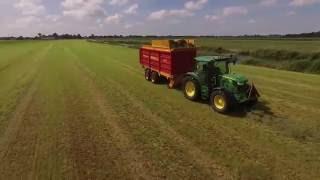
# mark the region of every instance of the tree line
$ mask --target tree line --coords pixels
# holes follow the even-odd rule
[[[123,36],[125,35],[98,35],[92,34],[89,36],[83,36],[80,34],[61,34],[55,33],[47,35],[40,33],[39,33],[34,37],[26,37],[22,36],[14,37],[16,36],[6,37],[0,37],[0,40],[49,40],[70,39],[95,39],[116,38],[171,38],[169,39],[178,38],[196,38],[200,37],[209,38],[320,38],[320,31],[316,32],[307,33],[293,34],[287,34],[283,35],[279,34],[263,35],[255,34],[257,35],[252,35],[230,36],[217,36],[213,35],[195,36],[176,36],[170,35],[166,36],[150,35],[143,36],[139,35],[129,35]]]

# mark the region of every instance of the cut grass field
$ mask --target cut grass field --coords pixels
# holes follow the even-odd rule
[[[254,81],[262,95],[261,102],[250,112],[240,110],[229,115],[222,115],[211,111],[207,104],[191,102],[185,99],[180,91],[167,89],[167,85],[154,85],[144,80],[143,71],[138,63],[138,53],[136,49],[79,41],[41,41],[25,42],[0,42],[0,179],[316,179],[320,177],[320,76],[241,65],[234,67],[233,71],[244,74]]]

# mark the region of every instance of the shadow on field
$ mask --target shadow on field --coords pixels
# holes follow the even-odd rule
[[[258,101],[258,103],[252,106],[246,105],[238,105],[235,107],[233,109],[228,115],[236,117],[246,117],[249,113],[253,113],[254,111],[254,114],[263,116],[267,116],[271,117],[275,116],[271,109],[268,105],[269,103],[266,101]]]

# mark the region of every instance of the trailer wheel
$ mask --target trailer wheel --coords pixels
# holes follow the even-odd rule
[[[232,102],[231,101],[228,95],[225,91],[221,90],[217,90],[213,92],[212,93],[210,99],[210,104],[212,109],[217,112],[222,113],[226,113],[230,110]]]
[[[158,73],[154,71],[151,73],[151,82],[155,84],[159,83],[160,79],[160,77]]]
[[[148,82],[149,81],[151,80],[151,70],[149,69],[145,69],[145,78]]]
[[[195,101],[199,99],[200,93],[200,86],[198,82],[198,81],[195,80],[190,77],[187,77],[185,81],[184,82],[184,94],[186,98],[192,101]]]

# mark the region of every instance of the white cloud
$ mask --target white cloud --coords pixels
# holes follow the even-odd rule
[[[196,1],[189,1],[185,3],[185,9],[193,11],[195,10],[199,10],[202,9],[204,5],[209,1],[207,0],[198,0]]]
[[[165,18],[174,17],[189,17],[194,15],[193,13],[183,9],[181,10],[161,10],[154,12],[151,13],[148,18],[150,20],[161,20]]]
[[[58,20],[62,17],[59,15],[48,15],[45,17],[46,19],[47,20],[55,22],[60,21]]]
[[[211,21],[223,20],[225,18],[232,16],[236,16],[247,15],[248,13],[249,12],[247,8],[243,6],[232,6],[228,7],[225,7],[220,14],[208,15],[205,16],[205,19]]]
[[[207,0],[198,0],[194,1],[189,1],[184,4],[184,8],[180,9],[176,9],[170,10],[163,9],[158,11],[152,12],[148,17],[149,20],[162,20],[162,19],[171,17],[173,18],[177,18],[189,17],[194,15],[194,11],[202,9],[204,5],[209,1]]]
[[[134,4],[132,5],[127,9],[124,11],[124,13],[129,14],[136,14],[137,12],[138,7],[139,9],[139,5],[138,4]]]
[[[107,24],[119,24],[122,18],[122,15],[118,14],[114,14],[116,15],[112,15],[105,18],[104,22]]]
[[[206,15],[205,18],[206,19],[210,21],[215,21],[220,20],[220,17],[216,15]]]
[[[14,4],[14,7],[20,11],[24,15],[32,16],[44,14],[46,10],[46,9],[42,4],[42,0],[20,0]]]
[[[128,3],[128,0],[111,0],[109,4],[112,5],[116,5],[120,6],[124,5]]]
[[[19,11],[21,13],[19,15],[15,17],[15,19],[8,24],[8,27],[13,29],[26,28],[31,26],[34,27],[38,27],[42,25],[43,16],[45,15],[46,11],[46,9],[42,2],[42,0],[17,0],[13,5],[13,7]]]
[[[131,24],[127,24],[123,27],[126,29],[129,29],[133,27],[133,25]]]
[[[260,5],[265,6],[272,6],[277,4],[278,0],[262,0],[260,3]]]
[[[310,5],[317,3],[320,3],[320,0],[292,0],[290,3],[291,6],[295,6],[298,7]]]
[[[25,28],[32,25],[35,26],[39,25],[41,23],[41,19],[39,17],[33,16],[27,16],[25,17],[17,18],[13,23],[8,26],[11,28]]]
[[[100,17],[105,15],[105,11],[102,6],[104,2],[104,0],[65,0],[60,4],[62,5],[64,9],[63,11],[63,15],[68,16],[74,17],[78,19],[81,19],[85,17]]]
[[[167,16],[168,12],[167,10],[160,10],[158,11],[152,12],[149,16],[148,18],[151,20],[160,20]]]
[[[231,7],[227,7],[223,9],[223,16],[227,17],[229,16],[240,15],[244,15],[248,14],[248,9],[246,7],[240,6],[229,6]]]

